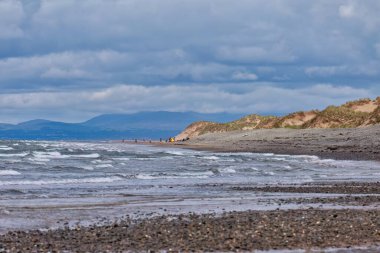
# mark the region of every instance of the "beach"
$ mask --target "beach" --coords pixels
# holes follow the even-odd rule
[[[252,211],[225,213],[220,216],[208,215],[185,215],[173,217],[167,216],[138,221],[126,219],[121,222],[103,226],[80,227],[73,229],[63,229],[45,232],[36,231],[26,232],[13,232],[0,237],[2,244],[0,250],[4,248],[15,252],[19,251],[26,252],[129,252],[154,252],[161,250],[172,252],[204,251],[209,252],[221,251],[232,252],[243,252],[255,250],[327,248],[333,247],[342,249],[338,252],[356,252],[353,246],[358,245],[367,247],[365,252],[378,252],[380,232],[379,210],[310,210],[297,210],[258,212]]]
[[[250,0],[238,1],[216,0],[81,0],[0,0],[0,253],[99,253],[235,252],[274,253],[380,253],[380,0]]]
[[[377,141],[378,127],[356,130],[349,129],[335,129],[330,131],[308,130],[264,130],[223,134],[201,136],[196,140],[171,144],[135,145],[124,143],[36,142],[2,142],[2,166],[14,168],[0,171],[3,175],[0,184],[0,252],[186,252],[190,251],[243,252],[276,250],[294,252],[325,252],[378,252],[380,248],[380,165],[377,159],[376,149]],[[342,138],[354,141],[363,140],[353,145]],[[354,154],[349,161],[345,159],[349,154]]]
[[[286,154],[301,155],[314,155],[325,158],[345,160],[380,160],[380,125],[370,126],[371,127],[353,128],[321,129],[288,129],[284,128],[278,129],[264,129],[249,131],[237,131],[218,133],[205,134],[184,142],[175,143],[186,148],[192,148],[200,150],[209,150],[223,152],[245,152]]]

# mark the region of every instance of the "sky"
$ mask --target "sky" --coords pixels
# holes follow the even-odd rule
[[[376,0],[213,0],[56,0],[0,0],[0,122],[14,123],[37,118],[74,122],[80,122],[103,113],[127,113],[158,110],[177,111],[252,113],[281,115],[293,111],[321,109],[329,105],[338,105],[349,100],[380,97],[380,1]]]

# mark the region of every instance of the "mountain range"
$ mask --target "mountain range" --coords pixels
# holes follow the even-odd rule
[[[220,113],[213,113],[209,114],[192,112],[177,112],[158,111],[154,112],[142,112],[130,114],[106,114],[98,116],[84,122],[78,123],[68,123],[38,119],[24,122],[17,124],[0,124],[0,139],[46,140],[102,140],[125,139],[163,139],[176,135],[182,131],[186,126],[195,121],[206,121],[227,122],[242,116],[238,114]]]

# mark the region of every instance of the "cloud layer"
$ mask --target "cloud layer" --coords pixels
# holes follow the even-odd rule
[[[260,84],[252,88],[235,83],[235,89],[228,90],[215,84],[206,85],[202,84],[194,84],[190,86],[180,86],[176,85],[160,86],[126,85],[118,85],[107,88],[82,91],[54,91],[6,94],[0,95],[0,107],[3,115],[19,120],[24,116],[18,112],[30,111],[42,117],[58,120],[64,118],[68,118],[72,121],[79,121],[84,118],[88,118],[97,114],[110,112],[119,113],[155,110],[178,111],[186,111],[191,110],[210,113],[224,111],[234,112],[259,113],[265,114],[271,112],[281,114],[302,109],[321,109],[331,104],[339,104],[360,97],[370,97],[375,91],[346,86],[342,87],[337,87],[327,84],[320,84],[303,88],[288,89],[264,84]],[[236,92],[239,88],[243,92]]]
[[[0,121],[13,122],[38,117],[75,121],[101,113],[126,112],[145,110],[158,110],[228,111],[250,113],[280,113],[340,103],[347,99],[379,95],[380,59],[380,2],[376,0],[362,1],[358,0],[316,1],[290,0],[244,0],[233,3],[227,0],[161,0],[116,0],[112,1],[96,0],[34,1],[0,0]]]

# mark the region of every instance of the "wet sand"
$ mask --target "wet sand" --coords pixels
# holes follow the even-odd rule
[[[380,194],[380,182],[345,182],[341,183],[313,183],[298,185],[283,185],[254,187],[246,186],[233,187],[234,190],[244,191],[265,192],[278,192],[282,193],[286,192],[291,193],[327,193],[350,194]]]
[[[117,252],[129,250],[131,252],[141,251],[145,252],[163,250],[171,252],[186,251],[244,251],[278,249],[343,248],[350,248],[354,246],[365,247],[370,252],[378,252],[380,245],[380,207],[379,182],[369,183],[351,183],[286,185],[255,187],[232,187],[231,191],[266,192],[319,193],[318,197],[297,197],[285,199],[275,199],[278,209],[269,211],[254,211],[230,212],[207,214],[199,214],[191,213],[134,219],[126,213],[124,217],[116,222],[105,224],[101,222],[90,226],[67,227],[55,230],[14,231],[0,236],[0,252],[58,252],[62,251],[69,252]],[[288,209],[282,210],[282,204],[288,203],[318,203],[322,204],[331,203],[336,205],[336,209],[328,209],[308,207],[292,210]],[[326,193],[342,194],[332,198]]]
[[[350,129],[271,129],[244,131],[237,131],[225,133],[220,133],[206,134],[184,142],[177,142],[176,145],[186,148],[190,148],[200,150],[204,150],[226,152],[243,152],[266,153],[304,155],[315,155],[324,158],[351,160],[375,160],[380,161],[380,125],[370,127]]]

